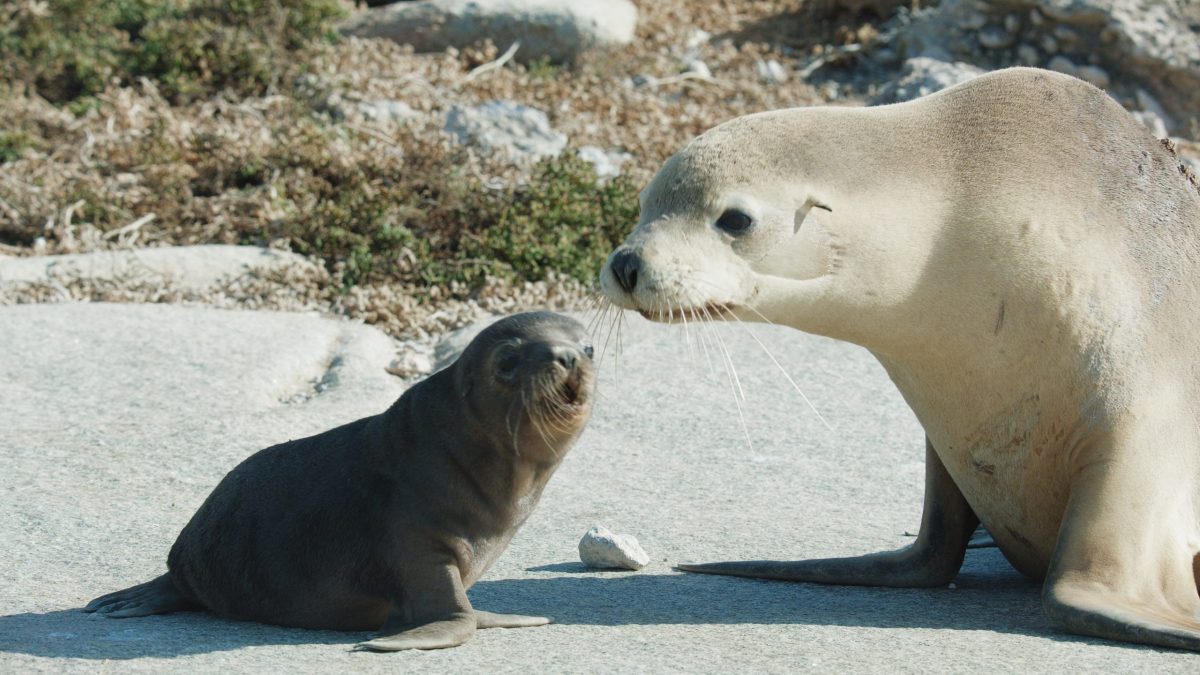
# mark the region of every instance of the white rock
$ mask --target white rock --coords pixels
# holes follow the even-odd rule
[[[988,49],[1002,49],[1011,46],[1015,40],[1015,36],[998,26],[988,26],[981,30],[977,36],[981,46]]]
[[[784,83],[787,79],[787,73],[783,66],[776,60],[759,60],[755,63],[758,76],[762,81],[773,83]]]
[[[1047,69],[1074,76],[1077,74],[1077,67],[1071,60],[1061,55],[1057,55],[1051,59],[1047,65]]]
[[[501,50],[518,41],[522,44],[514,56],[517,60],[527,62],[548,58],[555,62],[572,62],[585,50],[593,48],[613,48],[630,44],[634,37],[638,14],[636,6],[628,0],[429,0],[417,2],[399,2],[358,12],[347,19],[339,28],[344,34],[362,37],[381,37],[412,46],[418,52],[442,51],[448,47],[460,48],[489,39]]]
[[[1168,131],[1166,126],[1162,119],[1156,113],[1149,111],[1134,111],[1130,113],[1150,130],[1152,134],[1159,138],[1164,138],[1168,136]]]
[[[697,59],[688,59],[684,64],[686,71],[702,78],[708,79],[712,77],[711,71],[704,61]]]
[[[201,292],[253,271],[273,271],[285,268],[310,269],[316,265],[298,254],[260,247],[223,245],[198,245],[95,252],[89,253],[7,258],[0,262],[0,286],[13,283],[39,283],[67,277],[103,281],[138,280],[169,282],[181,290]]]
[[[606,151],[599,147],[590,145],[579,148],[578,153],[579,157],[585,161],[591,163],[599,178],[613,178],[621,174],[621,166],[626,162],[632,159],[632,155],[628,153],[619,151]]]
[[[1108,88],[1110,84],[1110,78],[1107,72],[1098,66],[1090,65],[1084,65],[1076,69],[1076,76],[1102,89]]]
[[[453,134],[464,144],[470,144],[487,150],[505,152],[514,160],[533,160],[559,155],[567,144],[566,136],[552,129],[545,112],[510,101],[492,101],[475,107],[454,106],[449,113],[443,129]]]
[[[1017,47],[1016,53],[1018,60],[1022,65],[1029,66],[1034,66],[1039,62],[1040,57],[1037,51],[1033,46],[1026,44],[1022,44]]]
[[[418,117],[422,115],[405,102],[391,99],[380,99],[357,102],[354,107],[364,119],[372,121],[388,121],[399,122]]]
[[[595,568],[621,568],[633,570],[639,570],[649,563],[649,557],[639,544],[634,536],[626,534],[615,534],[606,528],[599,526],[595,526],[588,530],[580,541],[578,547],[580,558],[585,565]]]

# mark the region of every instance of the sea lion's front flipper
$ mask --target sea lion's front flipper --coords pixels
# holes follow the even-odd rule
[[[1053,558],[1043,590],[1043,604],[1053,623],[1070,632],[1116,640],[1200,651],[1200,595],[1196,592],[1200,567],[1196,547],[1196,513],[1189,500],[1182,503],[1180,498],[1196,488],[1169,484],[1173,480],[1195,480],[1194,471],[1173,471],[1166,467],[1146,472],[1130,466],[1097,461],[1081,469],[1072,480],[1070,496]],[[1148,455],[1137,456],[1134,461],[1144,461]]]
[[[499,614],[475,609],[476,627],[480,629],[495,628],[514,628],[539,626],[551,623],[551,619],[545,617],[510,614]]]
[[[164,574],[150,581],[96,598],[86,605],[82,611],[90,613],[96,612],[110,618],[127,618],[182,611],[199,608],[198,604],[182,593],[171,579],[169,574]]]
[[[678,564],[677,569],[692,572],[835,584],[900,587],[932,587],[945,585],[953,579],[961,566],[969,539],[979,521],[948,473],[927,438],[925,495],[922,521],[917,539],[913,544],[898,550],[853,557],[792,561],[751,561]]]
[[[458,646],[470,640],[476,629],[476,618],[465,592],[458,567],[451,563],[421,564],[414,561],[408,563],[402,589],[397,595],[401,600],[395,603],[389,616],[377,636],[370,640],[359,644],[360,648],[376,651],[398,651],[412,649],[438,649]]]

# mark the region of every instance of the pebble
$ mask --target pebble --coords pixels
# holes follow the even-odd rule
[[[1039,54],[1036,48],[1027,44],[1023,44],[1017,47],[1016,52],[1018,60],[1022,65],[1029,66],[1034,66],[1039,62],[1040,58]]]
[[[705,79],[710,79],[712,75],[711,71],[704,61],[697,59],[691,59],[684,62],[685,72],[694,74]]]
[[[960,28],[967,30],[978,30],[986,24],[987,20],[986,16],[982,13],[978,12],[970,12],[963,17],[959,23]]]
[[[1052,58],[1047,65],[1048,69],[1058,72],[1074,76],[1077,70],[1075,64],[1068,58],[1059,55]]]
[[[639,570],[649,563],[649,556],[642,548],[634,536],[627,534],[615,534],[603,526],[594,526],[585,533],[578,546],[581,561],[589,567],[602,569],[619,568],[634,570]]]
[[[760,79],[767,82],[778,83],[784,83],[787,79],[787,73],[783,66],[777,61],[773,60],[758,60],[756,63],[756,69]]]
[[[1051,55],[1056,54],[1059,50],[1059,45],[1057,40],[1051,35],[1048,34],[1041,37],[1041,44],[1042,50]]]
[[[988,49],[1003,49],[1012,45],[1015,40],[1015,36],[998,26],[988,26],[980,31],[978,35],[979,44]]]
[[[1075,73],[1076,76],[1102,89],[1108,88],[1110,84],[1110,78],[1108,73],[1103,68],[1093,65],[1087,65],[1078,67]]]

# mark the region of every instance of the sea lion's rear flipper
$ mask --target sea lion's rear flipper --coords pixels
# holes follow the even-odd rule
[[[1200,596],[1197,591],[1200,562],[1197,558],[1195,510],[1178,503],[1191,487],[1171,485],[1169,481],[1195,479],[1186,472],[1172,472],[1166,467],[1144,472],[1133,467],[1097,462],[1082,468],[1072,480],[1071,491],[1055,552],[1043,590],[1043,605],[1055,625],[1070,632],[1123,641],[1200,651]]]
[[[83,612],[104,614],[107,618],[124,618],[145,616],[200,608],[197,603],[183,594],[174,583],[167,573],[148,582],[96,598],[83,608]]]
[[[438,649],[458,646],[470,640],[476,629],[476,618],[465,592],[458,567],[449,561],[432,564],[407,561],[401,591],[395,595],[403,600],[395,602],[388,618],[378,634],[373,639],[359,644],[358,648],[375,651],[398,651],[412,649]]]
[[[925,495],[922,521],[916,541],[903,549],[854,557],[792,561],[751,561],[678,564],[677,569],[690,572],[833,584],[899,587],[933,587],[946,585],[954,578],[961,566],[969,540],[979,521],[948,473],[927,438]]]
[[[499,614],[476,609],[474,612],[478,629],[531,627],[551,624],[551,619],[545,617],[510,614]]]

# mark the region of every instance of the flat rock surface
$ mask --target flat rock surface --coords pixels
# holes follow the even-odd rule
[[[309,434],[383,409],[401,390],[383,371],[391,355],[389,342],[372,329],[312,316],[191,309],[167,306],[59,305],[0,307],[0,543],[0,672],[733,672],[1031,672],[1196,672],[1200,656],[1072,636],[1053,630],[1040,608],[1039,585],[1023,579],[993,549],[971,550],[953,589],[912,590],[817,586],[676,573],[670,566],[678,561],[844,555],[902,546],[920,516],[923,445],[920,429],[878,365],[860,348],[769,326],[751,327],[831,424],[826,428],[740,325],[722,326],[716,332],[651,325],[629,316],[620,357],[604,356],[597,408],[590,426],[545,492],[541,505],[492,570],[468,593],[476,606],[494,611],[552,616],[557,623],[539,628],[482,631],[467,645],[451,650],[381,654],[351,652],[364,634],[300,630],[222,620],[196,612],[118,621],[77,611],[90,598],[158,575],[175,535],[220,477],[244,456],[268,444]],[[636,534],[653,559],[641,572],[586,572],[575,556],[579,533],[598,521]],[[734,362],[745,398],[735,400],[713,340],[720,334]]]
[[[261,247],[226,245],[197,245],[105,251],[77,254],[0,258],[0,284],[46,282],[57,278],[74,276],[100,280],[115,280],[149,277],[170,281],[183,288],[198,290],[207,288],[254,270],[274,270],[289,267],[308,267],[313,265],[298,254]]]

